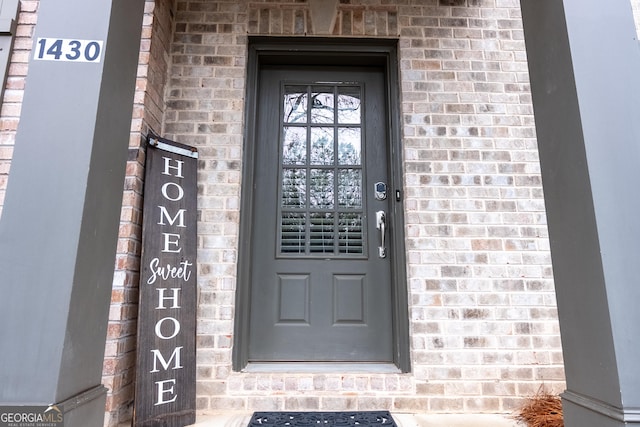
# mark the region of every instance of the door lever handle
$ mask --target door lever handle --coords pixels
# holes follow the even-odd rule
[[[381,210],[376,212],[376,227],[380,232],[380,239],[381,245],[378,247],[379,251],[379,258],[386,258],[386,247],[385,243],[386,225],[386,216],[385,212]]]

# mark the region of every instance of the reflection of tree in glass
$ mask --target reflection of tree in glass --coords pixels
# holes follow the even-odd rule
[[[302,169],[287,169],[283,170],[282,207],[293,207],[304,208],[306,204],[306,170]]]
[[[330,209],[334,207],[334,173],[331,171],[312,169],[310,176],[310,185],[309,204],[311,208],[322,209]]]
[[[284,122],[289,123],[296,123],[300,122],[302,123],[306,122],[307,96],[307,92],[303,93],[289,93],[285,94],[284,101],[285,112],[284,115]]]
[[[351,143],[340,143],[339,146],[339,151],[338,156],[340,165],[360,165],[360,153],[359,146],[357,150],[355,145]]]
[[[334,163],[334,151],[333,132],[333,128],[319,127],[315,127],[311,129],[311,148],[310,163],[313,165],[329,165]]]
[[[349,128],[343,127],[338,129],[339,144],[338,145],[338,161],[340,165],[357,165],[361,164],[361,130],[359,127]]]
[[[284,105],[285,109],[284,118],[284,122],[289,123],[305,123],[307,120],[307,108],[311,105],[311,121],[314,123],[334,123],[335,101],[335,97],[330,88],[325,88],[331,92],[320,91],[311,93],[311,100],[307,103],[309,94],[306,92],[305,87],[287,87],[284,97]],[[337,98],[338,123],[351,123],[355,124],[360,123],[361,117],[361,107],[360,88],[356,87],[349,87],[345,88],[340,88]]]
[[[288,165],[293,164],[302,165],[306,163],[307,154],[306,141],[306,127],[283,127],[283,163]]]
[[[283,127],[282,154],[282,176],[281,251],[291,253],[333,253],[335,243],[339,242],[337,253],[363,253],[362,207],[363,203],[362,184],[362,171],[358,166],[362,164],[360,115],[361,115],[360,89],[356,87],[338,87],[337,101],[335,95],[336,87],[318,87],[302,86],[288,86],[284,98],[284,122],[295,124]],[[338,206],[350,212],[334,212]],[[348,124],[338,127],[334,125],[336,117],[339,123]],[[336,116],[335,111],[336,104],[338,109]]]
[[[339,189],[338,198],[340,207],[355,208],[360,208],[362,205],[362,195],[361,174],[361,170],[345,169],[339,171],[339,183],[338,181]]]
[[[311,98],[311,119],[312,123],[334,123],[334,113],[335,109],[334,104],[334,98],[333,93],[312,93]]]
[[[359,95],[355,96],[351,96],[342,94],[338,96],[338,123],[360,123],[360,114],[361,116],[360,108],[361,104]],[[354,91],[359,92],[357,88]]]

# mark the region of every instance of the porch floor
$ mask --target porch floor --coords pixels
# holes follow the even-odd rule
[[[513,427],[522,426],[507,415],[479,414],[468,415],[454,414],[421,414],[391,413],[394,419],[399,427]],[[251,417],[252,413],[225,412],[227,413],[211,413],[198,415],[196,424],[190,427],[246,427]]]

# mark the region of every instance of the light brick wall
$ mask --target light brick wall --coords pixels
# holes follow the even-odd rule
[[[542,383],[556,391],[563,388],[563,370],[541,185],[519,7],[516,0],[477,0],[446,2],[431,1],[341,1],[333,35],[342,36],[399,37],[402,100],[406,223],[413,366],[411,374],[317,373],[236,373],[231,367],[238,228],[247,35],[315,35],[307,3],[296,1],[178,1],[164,136],[197,146],[200,152],[199,193],[199,263],[200,308],[198,315],[198,408],[203,410],[342,409],[386,408],[399,411],[466,412],[510,411],[520,398],[534,393]]]
[[[510,410],[514,397],[529,395],[543,383],[554,389],[562,387],[563,371],[544,208],[521,22],[518,1],[474,1],[472,6],[446,7],[423,1],[424,6],[399,7],[401,31],[400,50],[403,94],[406,200],[413,353],[416,380],[431,401],[440,401],[440,410],[447,410],[449,402],[456,402],[460,411]]]

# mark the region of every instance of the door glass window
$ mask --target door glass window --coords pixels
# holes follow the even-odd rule
[[[362,124],[362,86],[337,83],[317,85],[283,85],[283,111],[280,144],[280,158],[279,251],[281,255],[316,256],[365,255],[363,181]]]
[[[342,87],[338,89],[338,123],[353,124],[360,124],[361,120],[361,104],[360,87]]]
[[[338,161],[340,165],[361,165],[362,161],[361,156],[361,129],[354,127],[340,127],[338,130]]]
[[[302,87],[296,86],[288,86],[285,88],[284,101],[284,123],[306,123],[307,117],[307,106],[308,100],[307,87],[303,86]]]
[[[335,123],[335,118],[334,116],[336,111],[335,106],[335,98],[332,87],[314,87],[311,96],[311,106],[310,115],[312,123]]]
[[[334,129],[329,127],[315,127],[311,129],[311,139],[310,143],[311,151],[311,164],[316,165],[330,165],[334,164]]]
[[[304,128],[287,126],[283,128],[283,163],[288,165],[305,164],[307,151],[306,149],[307,141],[306,132],[308,131]]]

